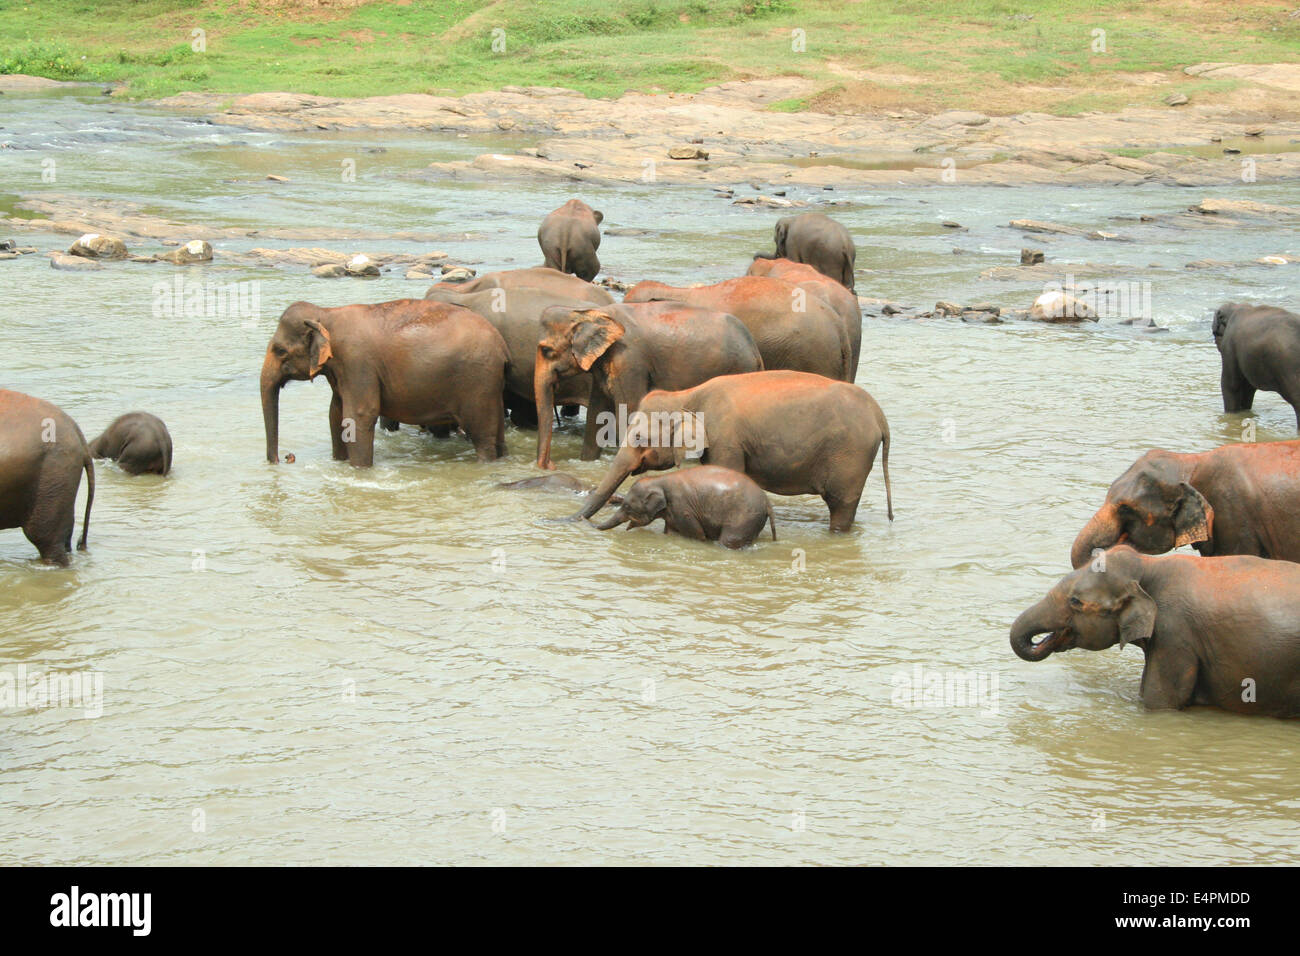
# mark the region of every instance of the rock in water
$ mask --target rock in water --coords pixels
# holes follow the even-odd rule
[[[128,254],[124,241],[116,237],[91,233],[80,236],[67,251],[69,255],[90,259],[105,259],[114,260],[125,259]]]
[[[1034,321],[1054,322],[1098,321],[1097,315],[1088,305],[1069,294],[1058,290],[1042,293],[1035,301],[1029,312],[1028,318]]]
[[[193,240],[167,253],[158,256],[157,260],[182,265],[211,261],[213,257],[213,248],[206,240]]]

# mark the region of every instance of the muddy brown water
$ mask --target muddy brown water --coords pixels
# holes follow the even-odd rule
[[[503,491],[496,483],[533,474],[534,433],[509,431],[510,458],[481,466],[464,440],[380,433],[373,471],[330,461],[326,384],[290,384],[282,398],[282,445],[296,464],[265,464],[256,375],[279,311],[298,297],[329,304],[422,295],[425,285],[400,278],[326,282],[298,270],[220,266],[220,254],[271,242],[220,243],[212,267],[118,264],[88,275],[53,272],[42,255],[0,263],[0,384],[56,401],[92,435],[124,410],[148,409],[168,422],[176,444],[173,475],[136,479],[101,465],[88,551],[67,571],[39,567],[20,531],[0,531],[0,673],[90,672],[102,679],[102,715],[67,707],[0,708],[0,799],[4,863],[90,863],[1295,863],[1300,831],[1296,724],[1210,712],[1146,713],[1138,702],[1139,652],[1066,653],[1034,666],[1013,657],[1008,624],[1067,569],[1069,544],[1112,480],[1148,447],[1205,450],[1255,427],[1260,441],[1295,437],[1291,410],[1264,394],[1253,417],[1222,414],[1209,314],[1225,298],[1297,304],[1297,267],[1185,272],[1185,262],[1297,251],[1293,231],[1270,227],[1201,231],[1109,221],[1114,216],[1177,211],[1202,197],[1183,189],[953,187],[891,191],[806,191],[859,237],[859,292],[928,307],[937,299],[1026,307],[1042,286],[978,279],[980,269],[1016,263],[1021,245],[1044,247],[1052,260],[1108,263],[1149,289],[1159,335],[1105,321],[1085,329],[866,318],[860,377],[892,422],[896,521],[887,522],[879,470],[869,480],[854,532],[831,538],[819,499],[774,497],[780,539],[737,553],[656,534],[552,522],[577,507],[568,496]],[[488,268],[535,264],[537,221],[571,194],[565,185],[404,181],[401,174],[502,144],[451,135],[266,134],[213,126],[87,96],[0,97],[0,183],[13,196],[54,192],[127,199],[182,222],[447,231],[452,257]],[[607,237],[600,251],[609,275],[684,283],[737,275],[768,241],[776,212],[733,206],[707,191],[639,185],[582,190],[611,226],[649,228],[649,235]],[[159,315],[155,283],[257,283],[257,315]],[[1015,217],[1122,230],[1134,243],[1028,240],[1004,228]],[[558,466],[594,483],[604,466],[577,461],[578,425],[556,436]],[[982,699],[925,699],[931,680],[972,680]],[[1300,205],[1298,186],[1209,192]],[[70,238],[22,231],[20,239],[51,250]],[[339,177],[351,157],[357,181]]]

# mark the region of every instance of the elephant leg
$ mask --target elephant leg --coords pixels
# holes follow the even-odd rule
[[[448,439],[454,431],[455,425],[438,425],[426,426],[425,430],[434,437],[440,439]]]
[[[477,459],[481,462],[493,461],[506,455],[505,435],[504,402],[502,392],[495,392],[493,396],[495,400],[481,402],[458,416],[462,429],[475,448]]]
[[[580,458],[584,461],[598,460],[601,450],[597,442],[602,416],[606,414],[613,414],[613,402],[610,396],[605,392],[593,387],[590,401],[587,408],[587,415],[583,447]]]
[[[28,540],[37,548],[43,563],[66,567],[70,564],[75,518],[75,506],[76,484],[72,484],[71,496],[65,493],[42,494],[38,491],[34,507],[22,529]]]
[[[508,393],[505,397],[505,405],[508,410],[511,423],[520,428],[534,429],[538,427],[538,410],[534,401],[530,398]]]
[[[860,477],[848,476],[834,483],[822,496],[830,511],[830,530],[835,533],[842,533],[850,530],[855,520],[858,507],[875,455],[874,450],[868,460],[866,470]]]
[[[1247,411],[1253,407],[1253,400],[1257,390],[1238,372],[1229,361],[1225,359],[1221,379],[1221,390],[1225,412],[1229,413]]]
[[[373,463],[375,430],[378,418],[377,402],[369,402],[352,404],[345,399],[343,403],[343,423],[345,428],[350,421],[352,428],[352,440],[346,443],[348,460],[355,467],[371,467]]]
[[[379,427],[386,431],[393,432],[398,431],[400,427],[400,423],[392,419],[380,416],[379,421]]]
[[[745,547],[750,543],[750,539],[738,529],[728,526],[723,529],[718,540],[720,544],[729,549],[735,550]]]
[[[349,459],[348,446],[343,440],[342,427],[343,412],[341,395],[335,390],[332,397],[329,413],[329,418],[333,459],[339,461],[345,461]]]

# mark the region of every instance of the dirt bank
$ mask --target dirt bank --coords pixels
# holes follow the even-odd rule
[[[768,106],[812,93],[814,84],[794,77],[728,83],[693,94],[627,94],[616,100],[591,99],[566,88],[516,87],[453,98],[415,94],[354,99],[337,99],[288,93],[261,93],[235,97],[190,92],[155,102],[160,106],[202,115],[217,123],[266,130],[334,130],[381,129],[476,133],[513,132],[535,137],[535,144],[511,153],[484,153],[471,161],[433,164],[419,175],[436,178],[531,178],[594,182],[642,182],[819,187],[955,184],[1136,184],[1153,182],[1190,187],[1300,179],[1300,121],[1275,119],[1265,110],[1189,104],[1066,117],[1038,113],[992,116],[964,110],[928,115],[913,111],[860,114],[772,111]],[[1300,67],[1281,65],[1248,68],[1271,83],[1300,82]],[[1197,75],[1233,69],[1231,64],[1199,64],[1186,70]]]

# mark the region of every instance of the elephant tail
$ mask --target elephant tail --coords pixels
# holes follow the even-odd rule
[[[77,545],[77,550],[84,552],[87,548],[88,529],[95,491],[95,476],[93,460],[88,452],[83,464],[83,466],[87,479],[87,487],[88,491],[83,520],[82,534]]]
[[[887,422],[886,421],[882,438],[882,466],[887,498],[887,518],[892,522],[894,518],[892,506],[892,491],[889,470],[889,453],[891,440]]]
[[[850,291],[855,291],[854,261],[847,251],[843,255],[842,270],[843,280],[842,284]]]
[[[773,510],[769,500],[768,509],[768,520],[773,541],[777,541],[777,537]]]

